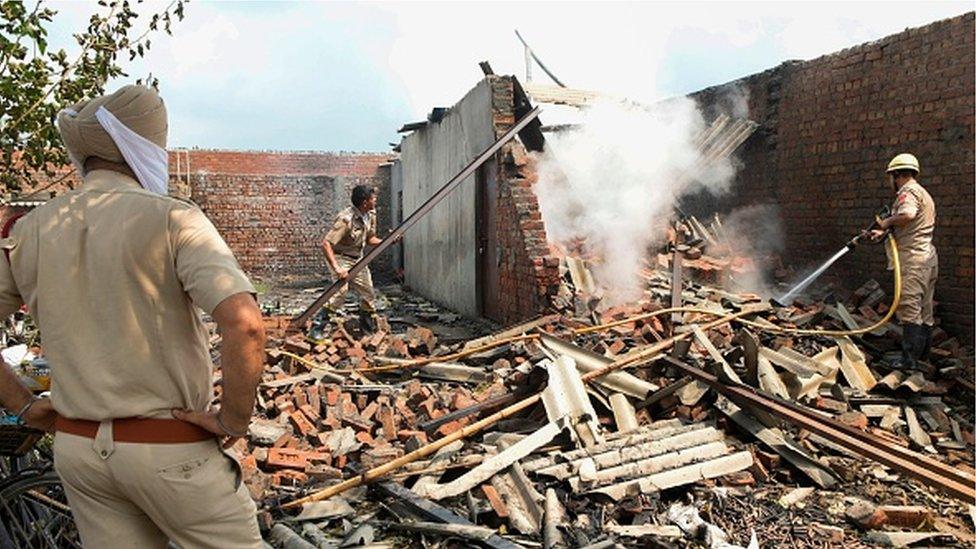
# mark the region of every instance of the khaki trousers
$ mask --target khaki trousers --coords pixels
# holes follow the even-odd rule
[[[103,422],[95,439],[57,432],[54,443],[55,468],[61,479],[84,546],[88,548],[165,548],[170,540],[182,548],[261,548],[262,542],[256,518],[256,507],[240,478],[238,463],[220,449],[216,440],[182,444],[152,444],[113,442],[111,435],[111,422]]]
[[[367,267],[350,279],[341,288],[327,303],[327,307],[334,311],[340,309],[343,305],[346,294],[350,288],[358,295],[362,303],[362,308],[366,311],[371,312],[375,312],[375,297],[371,275],[369,268]],[[339,266],[343,269],[348,271],[356,264],[357,260],[336,253],[335,259]]]
[[[898,320],[903,324],[922,324],[930,326],[934,325],[934,293],[936,281],[938,277],[938,256],[934,254],[927,260],[905,260],[902,265],[902,289],[901,300],[896,313]]]

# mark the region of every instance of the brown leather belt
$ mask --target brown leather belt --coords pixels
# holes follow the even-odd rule
[[[161,444],[198,442],[217,438],[214,434],[196,425],[175,419],[141,418],[123,418],[113,420],[113,441],[120,442]],[[95,439],[100,423],[96,421],[73,419],[58,417],[55,422],[56,431]]]

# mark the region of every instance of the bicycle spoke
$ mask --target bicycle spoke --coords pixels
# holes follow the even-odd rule
[[[6,529],[6,535],[11,538],[16,547],[34,547],[43,548],[80,547],[80,542],[69,506],[63,503],[65,499],[62,486],[55,475],[50,472],[36,472],[28,474],[21,473],[21,478],[7,484],[0,491],[0,520]]]
[[[12,534],[17,545],[30,541],[31,537],[23,528],[23,521],[20,513],[16,512],[6,500],[0,501],[0,503],[3,507],[3,512],[4,522],[7,526],[12,528]],[[15,500],[14,505],[20,508],[19,501]]]

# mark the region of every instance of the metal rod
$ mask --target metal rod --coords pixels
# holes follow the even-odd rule
[[[868,433],[849,428],[833,420],[822,417],[800,406],[766,396],[756,390],[743,385],[733,385],[722,382],[715,376],[672,357],[663,357],[666,361],[693,377],[708,384],[713,388],[736,402],[770,412],[785,420],[834,442],[853,452],[888,466],[970,504],[976,501],[976,489],[973,478],[951,467],[911,451],[886,442]]]
[[[516,29],[515,33],[532,58],[547,75],[557,84],[565,89],[566,85],[557,78],[541,61],[535,54],[531,47],[527,43]]]
[[[445,197],[499,150],[520,131],[540,114],[541,109],[537,107],[528,113],[503,135],[450,180],[353,266],[348,272],[348,280],[337,279],[303,312],[292,319],[288,329],[295,330],[300,329],[345,284],[368,266],[378,256],[401,237],[404,233],[438,204]]]

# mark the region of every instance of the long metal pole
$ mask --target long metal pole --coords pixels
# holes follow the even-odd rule
[[[555,76],[541,61],[535,54],[531,47],[527,43],[518,31],[519,30],[515,30],[516,35],[526,49],[528,53],[531,57],[550,78],[559,86],[564,88],[567,86]]]
[[[441,188],[353,266],[348,272],[348,279],[352,279],[406,232],[411,227],[438,204],[444,198],[494,154],[528,124],[540,115],[541,109],[536,107],[522,118],[509,130],[471,162]],[[294,330],[301,329],[310,318],[347,282],[343,280],[336,280],[303,312],[291,320],[289,329]]]

